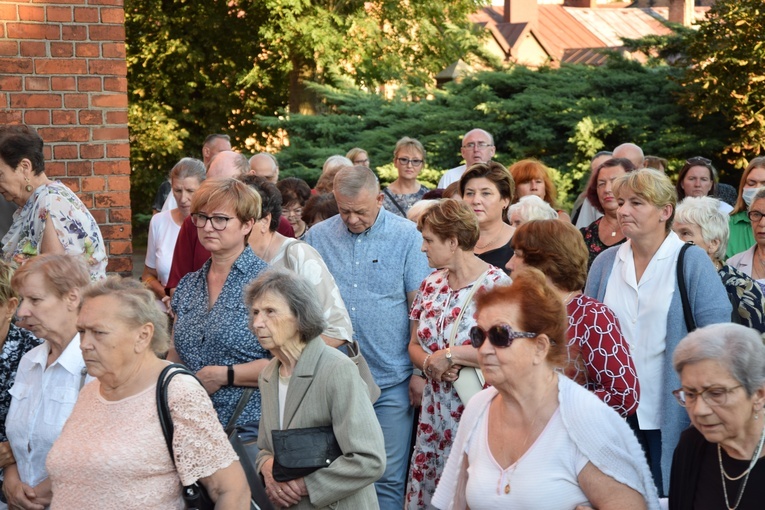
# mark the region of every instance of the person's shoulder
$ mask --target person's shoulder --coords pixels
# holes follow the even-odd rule
[[[335,232],[344,228],[341,217],[337,214],[318,223],[311,226],[306,233],[305,240],[310,243],[325,238],[329,234]]]
[[[610,247],[600,253],[594,260],[589,272],[590,275],[601,275],[610,271],[621,248],[622,250],[626,243]]]

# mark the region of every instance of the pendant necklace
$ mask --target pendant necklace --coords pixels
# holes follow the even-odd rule
[[[742,498],[751,471],[759,459],[763,448],[763,444],[765,441],[765,426],[763,429],[758,446],[755,450],[749,466],[742,474],[736,477],[731,477],[725,472],[722,461],[721,447],[719,442],[717,446],[718,452],[718,459],[721,473],[721,477],[726,507],[729,510],[736,510]],[[741,487],[738,492],[738,495],[734,506],[731,506],[729,502],[726,484],[726,479],[733,481],[740,479],[744,477]]]

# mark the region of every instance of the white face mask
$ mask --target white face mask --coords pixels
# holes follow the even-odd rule
[[[744,188],[742,192],[742,198],[748,208],[750,206],[755,195],[759,189],[760,188]]]

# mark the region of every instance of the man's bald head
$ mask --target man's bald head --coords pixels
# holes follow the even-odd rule
[[[279,169],[277,160],[271,153],[261,152],[251,157],[249,161],[249,173],[263,178],[272,183],[276,183],[278,181]]]
[[[612,158],[625,158],[629,160],[634,164],[636,168],[642,168],[644,164],[644,154],[642,149],[637,145],[633,143],[625,143],[620,145],[613,150]]]
[[[246,157],[238,153],[231,151],[222,151],[215,156],[210,163],[207,175],[207,179],[226,178],[238,178],[246,174],[249,170],[249,166]]]

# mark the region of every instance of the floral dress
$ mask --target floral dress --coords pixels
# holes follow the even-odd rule
[[[420,417],[416,433],[416,442],[411,461],[405,508],[414,509],[431,508],[430,502],[448,458],[464,407],[451,383],[428,379],[423,392]],[[434,272],[423,281],[413,304],[409,319],[419,321],[417,335],[421,346],[426,352],[430,353],[447,348],[452,329],[473,283],[456,291],[450,288],[447,278],[449,270],[441,269]],[[454,345],[470,345],[469,331],[476,323],[474,317],[475,301],[471,300],[460,322]],[[481,285],[482,289],[490,288],[497,284],[509,284],[511,280],[501,269],[491,266]]]
[[[596,257],[603,251],[612,246],[615,246],[626,242],[626,237],[617,242],[611,245],[607,245],[602,242],[599,237],[599,227],[602,217],[588,226],[580,229],[589,253],[588,270],[592,265]]]

